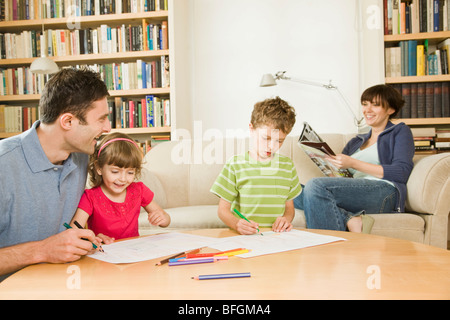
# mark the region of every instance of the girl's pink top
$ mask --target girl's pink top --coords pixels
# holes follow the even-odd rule
[[[146,185],[141,182],[134,182],[128,186],[125,202],[121,203],[113,202],[104,194],[100,186],[90,189],[86,189],[80,200],[78,207],[90,215],[88,222],[89,229],[93,230],[96,235],[100,233],[118,239],[139,236],[138,227],[138,219],[140,212],[140,208],[148,205],[153,200],[154,194]]]

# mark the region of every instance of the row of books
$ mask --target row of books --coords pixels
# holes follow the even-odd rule
[[[394,84],[392,85],[401,93],[405,103],[399,114],[399,118],[425,118],[450,117],[450,82],[427,82],[425,83],[412,83]]]
[[[0,2],[0,20],[4,21],[37,19],[48,18],[58,18],[76,16],[84,16],[110,14],[129,13],[134,13],[152,11],[168,10],[168,0],[9,0]]]
[[[89,67],[93,70],[100,73],[104,82],[107,86],[108,90],[125,90],[136,89],[159,88],[168,88],[170,85],[169,56],[161,56],[160,60],[155,60],[148,62],[139,59],[135,62],[129,62],[115,63],[100,65],[90,65]]]
[[[15,133],[24,131],[29,129],[34,122],[39,118],[38,106],[32,107],[14,106],[0,105],[0,132]]]
[[[150,139],[147,139],[143,141],[139,141],[135,140],[135,142],[139,145],[144,155],[148,152],[153,148],[160,143],[168,141],[170,141],[170,134],[164,134],[160,135],[150,135]]]
[[[433,75],[449,74],[450,46],[450,39],[447,39],[436,45],[429,46],[427,41],[422,44],[418,44],[418,40],[400,41],[398,47],[389,47],[385,48],[385,69],[387,77],[412,76]]]
[[[170,77],[168,56],[162,56],[160,59],[148,62],[143,61],[139,59],[135,62],[127,62],[98,65],[79,65],[76,67],[87,67],[95,71],[100,73],[102,79],[107,86],[108,90],[125,90],[136,89],[159,88],[168,88],[170,85]],[[20,67],[16,68],[0,69],[0,95],[6,95],[41,94],[45,85],[49,78],[49,76],[32,73],[29,67]]]
[[[406,1],[396,0],[384,0],[384,35],[390,35],[412,33],[428,32],[447,31],[450,27],[450,11],[449,0],[410,0]]]
[[[86,54],[98,54],[137,51],[158,50],[163,50],[168,49],[168,44],[167,21],[164,21],[160,24],[149,24],[144,18],[141,25],[134,26],[121,24],[121,26],[113,27],[103,24],[97,28],[79,29],[72,30],[62,29],[40,31],[30,30],[23,31],[19,34],[9,33],[0,33],[0,54],[1,59],[29,58],[44,56],[62,56]]]
[[[116,97],[113,102],[111,99],[108,103],[110,114],[109,118],[112,128],[139,128],[166,127],[170,126],[170,99],[163,99],[152,95],[148,95],[144,98],[140,99],[128,99],[120,97]],[[0,105],[0,132],[16,133],[28,130],[39,117],[39,113],[38,106],[28,107],[30,106],[18,106]]]
[[[431,153],[446,152],[450,151],[450,127],[445,128],[423,127],[417,127],[415,128],[411,128],[413,135],[416,152],[425,153]]]
[[[111,123],[111,128],[140,128],[163,127],[167,127],[171,125],[170,116],[170,99],[166,99],[147,94],[143,99],[129,99],[121,97],[117,97],[112,101],[108,102],[110,113],[109,119]]]

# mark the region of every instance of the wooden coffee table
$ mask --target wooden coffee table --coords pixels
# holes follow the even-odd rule
[[[442,249],[408,241],[372,235],[320,230],[306,230],[312,232],[342,237],[348,240],[324,245],[246,259],[234,257],[225,262],[206,264],[174,267],[154,265],[160,259],[130,264],[115,265],[85,257],[76,262],[64,264],[43,264],[28,266],[0,283],[0,299],[202,299],[206,300],[265,299],[277,300],[302,299],[450,299],[450,252]],[[251,278],[197,281],[190,278],[201,274],[234,273],[237,272],[251,272]],[[238,235],[233,231],[226,229],[203,229],[186,232],[198,235],[217,237],[224,237]],[[207,248],[202,252],[215,250]]]

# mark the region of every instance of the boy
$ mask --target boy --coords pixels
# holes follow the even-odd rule
[[[290,132],[295,123],[295,109],[281,98],[277,97],[256,103],[251,117],[250,130],[250,150],[244,154],[234,156],[227,162],[212,187],[210,191],[220,197],[218,212],[219,217],[226,225],[242,234],[248,235],[256,233],[259,227],[270,227],[277,232],[288,231],[292,230],[292,222],[295,213],[293,199],[301,193],[301,188],[295,167],[290,158],[275,153],[281,148],[286,137]],[[242,219],[233,213],[235,208],[249,220]]]

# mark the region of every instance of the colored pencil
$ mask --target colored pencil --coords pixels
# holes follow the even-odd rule
[[[225,256],[231,256],[247,253],[251,251],[247,249],[243,249],[245,250],[240,250],[236,251],[228,252],[216,255],[216,257]]]
[[[186,260],[184,260],[172,262],[169,261],[169,266],[176,266],[185,265],[196,264],[207,263],[211,263],[217,261],[213,258],[206,258],[204,259]]]
[[[204,280],[221,279],[238,278],[251,277],[251,273],[249,272],[245,273],[237,273],[221,274],[201,275],[200,275],[196,277],[192,277],[192,279],[199,280]]]
[[[162,260],[155,264],[157,266],[159,266],[165,263],[167,263],[172,259],[179,258],[184,256],[188,254],[192,254],[197,253],[200,251],[200,247],[199,249],[196,249],[189,251],[178,253],[172,256]]]
[[[216,256],[212,257],[206,257],[192,258],[180,257],[182,258],[177,258],[169,260],[169,262],[186,261],[204,260],[205,259],[214,259],[215,261],[222,260],[228,260],[228,256]]]
[[[103,248],[101,246],[98,248],[95,244],[91,242],[94,249],[98,249],[100,252],[104,252]],[[76,221],[74,221],[74,224],[80,229],[85,229]],[[69,224],[65,223],[63,224],[66,229],[70,229],[72,228]],[[89,241],[89,240],[85,238],[80,238],[83,240]]]
[[[190,253],[186,255],[186,258],[190,259],[191,258],[200,258],[211,257],[226,253],[236,251],[245,250],[245,248],[235,248],[237,249],[233,249],[225,251],[211,253],[207,253],[193,254]]]

